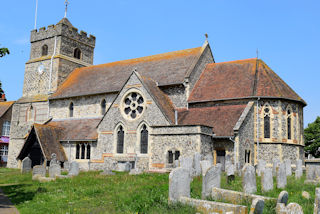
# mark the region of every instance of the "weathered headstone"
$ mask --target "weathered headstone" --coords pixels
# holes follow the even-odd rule
[[[37,165],[33,167],[32,175],[34,176],[35,175],[41,175],[39,176],[45,177],[46,175],[46,168],[42,165]]]
[[[200,163],[201,159],[202,158],[200,152],[199,154],[198,152],[194,154],[194,159],[193,157],[194,162],[193,160],[193,165],[195,176],[200,176],[201,174],[201,167]]]
[[[264,171],[261,172],[261,183],[262,191],[265,192],[269,191],[273,189],[273,182],[272,169],[270,168],[265,168]]]
[[[242,179],[243,191],[250,194],[255,193],[257,190],[256,181],[256,177],[255,170],[254,166],[250,165],[251,164],[246,164],[243,169],[242,175]]]
[[[209,154],[205,155],[203,159],[204,160],[208,160],[212,166],[213,164],[213,156],[210,152]]]
[[[25,157],[22,161],[21,167],[21,171],[22,173],[29,172],[31,171],[31,167],[32,163],[31,159],[29,157]]]
[[[233,164],[229,164],[227,165],[226,166],[227,182],[230,183],[235,179],[235,168]]]
[[[314,208],[314,212],[312,213],[316,214],[320,214],[320,188],[316,188],[315,191],[315,197]]]
[[[296,169],[301,169],[302,171],[302,161],[303,160],[299,159],[297,160],[296,161]]]
[[[57,160],[57,155],[54,153],[52,153],[51,156],[50,166],[54,164],[56,164],[60,165],[60,161]]]
[[[79,173],[79,163],[75,161],[74,161],[72,162],[71,162],[69,171],[68,175],[71,176],[77,176]]]
[[[277,171],[277,188],[286,188],[284,187],[288,184],[287,183],[286,168],[284,163],[282,163],[278,166]]]
[[[272,173],[274,177],[277,175],[277,168],[280,164],[280,160],[278,158],[274,158],[276,159],[273,159],[273,166]]]
[[[292,175],[291,164],[291,160],[289,159],[285,159],[284,163],[285,163],[286,172],[286,176],[291,176]]]
[[[260,159],[257,166],[257,172],[258,176],[261,176],[261,172],[266,168],[266,161],[261,159]]]
[[[129,172],[131,168],[131,166],[129,162],[124,162],[126,163],[117,163],[116,171],[123,172]]]
[[[70,162],[68,161],[66,161],[63,163],[63,167],[65,170],[69,170],[70,168]]]
[[[173,202],[174,203],[179,201],[179,199],[181,196],[190,197],[190,181],[191,183],[190,172],[186,168],[178,167],[171,171],[169,175],[169,202]]]
[[[317,172],[317,166],[313,165],[309,165],[309,163],[306,167],[306,178],[307,180],[311,180],[316,181],[317,179],[317,175],[316,170]]]
[[[275,213],[278,214],[288,214],[287,211],[286,207],[284,203],[277,203]]]
[[[205,175],[207,171],[212,165],[210,162],[211,161],[205,160],[201,161],[200,162],[201,169],[202,173],[202,176],[206,176]]]
[[[250,213],[248,214],[263,214],[264,204],[264,200],[260,198],[255,198],[252,202],[250,210]],[[271,169],[271,173],[272,175],[272,171]]]
[[[57,176],[60,176],[61,174],[61,166],[57,164],[52,164],[54,165],[50,165],[49,170],[49,177],[54,178]]]
[[[202,179],[202,198],[205,198],[210,196],[213,187],[215,187],[220,188],[221,180],[221,170],[219,166],[211,166],[207,171],[205,175]]]
[[[287,213],[292,214],[303,214],[303,212],[302,208],[299,204],[295,203],[290,203],[286,206],[287,212]]]
[[[180,156],[179,159],[180,167],[187,169],[190,173],[190,176],[193,176],[194,175],[193,162],[193,157],[185,156]]]
[[[282,203],[286,205],[287,205],[288,199],[288,192],[287,191],[283,191],[281,192],[280,193],[278,197],[277,202],[278,203]]]

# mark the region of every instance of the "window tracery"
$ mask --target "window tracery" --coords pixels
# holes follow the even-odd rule
[[[145,108],[145,101],[142,95],[136,91],[135,91],[127,94],[124,98],[122,104],[122,112],[126,119],[130,119],[133,120],[141,116],[142,115]]]

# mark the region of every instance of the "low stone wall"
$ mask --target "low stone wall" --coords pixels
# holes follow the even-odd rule
[[[248,213],[248,209],[246,206],[240,205],[229,204],[225,203],[209,201],[204,200],[194,199],[186,197],[180,197],[179,202],[183,203],[184,204],[190,205],[196,208],[197,210],[198,211],[204,213],[202,214],[217,213],[227,213],[242,214],[246,214]]]
[[[274,198],[266,197],[258,195],[250,194],[229,190],[218,188],[212,188],[212,194],[211,192],[212,199],[216,200],[220,200],[227,201],[231,203],[238,203],[242,201],[243,200],[247,201],[251,203],[254,199],[259,198],[265,200],[263,201],[271,200],[276,201],[276,199]]]

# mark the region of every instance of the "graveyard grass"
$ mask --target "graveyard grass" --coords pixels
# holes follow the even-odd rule
[[[116,173],[116,175],[99,175],[99,172],[94,171],[90,172],[83,172],[78,176],[71,179],[57,179],[56,181],[45,183],[31,180],[31,173],[21,174],[19,170],[13,169],[0,168],[0,187],[9,197],[21,214],[30,213],[133,213],[196,213],[196,210],[189,206],[181,205],[168,205],[168,185],[169,183],[168,174],[144,174],[132,176],[127,173]],[[305,214],[309,214],[313,213],[313,208],[315,189],[316,186],[311,184],[304,184],[305,177],[296,180],[293,175],[288,177],[286,190],[289,194],[289,202],[296,202],[302,206]],[[232,183],[228,184],[225,174],[222,174],[221,188],[238,191],[242,191],[241,177],[237,175]],[[201,193],[202,177],[195,177],[191,185],[191,197],[201,199]],[[261,188],[260,177],[257,177],[257,194],[277,198],[282,189],[276,189],[276,183],[274,180],[274,189],[266,193],[261,193]],[[275,203],[266,202],[265,206],[264,213],[270,214],[275,213]],[[302,191],[308,191],[311,197],[310,199],[306,199],[301,196]],[[251,202],[243,201],[239,203],[250,207]]]

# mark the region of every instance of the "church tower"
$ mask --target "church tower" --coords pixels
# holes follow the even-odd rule
[[[51,93],[55,92],[57,88],[75,68],[93,65],[93,58],[95,43],[95,37],[91,35],[88,37],[86,32],[82,31],[79,33],[77,28],[73,27],[67,18],[64,18],[55,25],[51,25],[46,28],[45,27],[31,31],[31,46],[30,59],[26,62],[25,71],[23,91],[23,97],[48,97]]]

